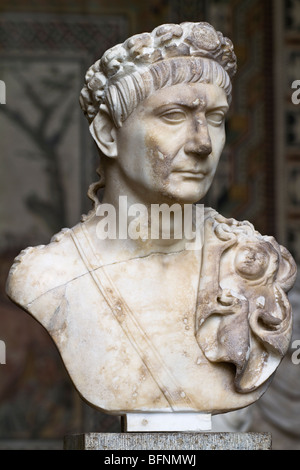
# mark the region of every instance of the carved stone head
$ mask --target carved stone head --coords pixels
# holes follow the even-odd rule
[[[236,59],[231,41],[207,23],[186,23],[178,25],[170,24],[159,26],[150,33],[138,34],[111,48],[88,70],[80,98],[81,106],[90,124],[90,130],[104,157],[99,169],[100,181],[90,187],[89,196],[97,203],[96,191],[104,185],[111,168],[120,165],[121,169],[113,180],[131,182],[140,193],[147,193],[150,202],[166,201],[195,202],[201,199],[210,187],[225,141],[224,118],[231,100],[231,79],[236,71]]]

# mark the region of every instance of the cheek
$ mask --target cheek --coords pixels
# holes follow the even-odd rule
[[[217,165],[222,152],[226,141],[225,133],[225,129],[215,129],[215,128],[210,131],[210,137],[212,144],[212,155],[213,163]]]
[[[167,154],[163,153],[157,147],[156,149],[150,148],[147,154],[147,158],[151,168],[152,172],[152,177],[156,179],[163,180],[167,179],[171,171],[172,165],[172,161],[171,157]]]
[[[145,144],[147,151],[147,160],[152,171],[152,175],[155,177],[159,177],[165,180],[169,175],[171,171],[172,157],[161,144],[160,140],[152,135],[148,135],[145,140]]]
[[[221,153],[224,147],[226,139],[225,132],[225,127],[223,124],[222,128],[211,128],[210,132],[210,136],[214,152],[214,153],[219,154]]]
[[[142,129],[137,124],[135,127],[131,126],[130,127],[126,121],[120,129],[118,135],[118,149],[120,156],[120,161],[124,162],[126,159],[126,165],[130,161],[136,158],[139,154],[143,154],[145,152],[144,145],[144,134]]]

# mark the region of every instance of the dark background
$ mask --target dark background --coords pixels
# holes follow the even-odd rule
[[[53,343],[41,326],[9,301],[4,292],[7,274],[15,256],[26,246],[48,243],[52,235],[64,227],[71,227],[90,207],[86,194],[89,183],[96,179],[97,153],[88,132],[88,127],[79,107],[78,98],[86,70],[108,48],[136,33],[151,30],[161,23],[191,21],[207,21],[233,41],[238,59],[238,72],[233,84],[233,101],[227,124],[227,144],[213,185],[205,201],[226,216],[250,220],[262,234],[273,235],[292,252],[300,264],[300,106],[292,103],[292,82],[300,78],[300,6],[298,0],[154,0],[34,1],[0,0],[0,79],[6,83],[6,104],[0,104],[0,338],[6,345],[6,364],[0,364],[0,448],[61,448],[62,436],[71,433],[98,431],[119,431],[119,419],[96,412],[82,401],[73,387]],[[292,364],[289,354],[265,397],[244,418],[248,430],[273,431],[274,448],[300,448],[300,397],[299,366]],[[294,304],[297,319],[299,298],[295,289]]]

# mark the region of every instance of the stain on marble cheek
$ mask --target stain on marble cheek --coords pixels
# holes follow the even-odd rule
[[[164,180],[167,179],[171,171],[171,167],[172,159],[169,155],[162,152],[157,147],[151,146],[152,147],[148,147],[148,157],[151,163],[152,169],[153,167],[153,172],[154,176],[159,176],[159,178]]]
[[[169,176],[171,172],[172,166],[172,159],[169,154],[164,154],[158,150],[155,153],[157,175],[164,180],[166,180]]]

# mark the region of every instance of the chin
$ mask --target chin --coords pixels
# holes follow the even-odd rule
[[[170,184],[166,187],[161,189],[158,193],[160,194],[160,203],[166,203],[170,205],[175,203],[184,204],[194,204],[198,202],[205,197],[210,187],[211,179],[205,181],[199,182],[187,182],[179,184]]]
[[[185,193],[168,194],[170,195],[164,194],[164,202],[166,202],[169,204],[179,203],[180,204],[195,204],[201,200],[202,199],[203,199],[206,194],[206,192],[183,192]]]
[[[208,191],[210,187],[211,183],[211,179],[206,178],[205,181],[194,183],[195,184],[184,185],[177,194],[183,202],[188,203],[194,204],[204,198]]]
[[[206,194],[208,189],[202,187],[200,191],[198,187],[197,190],[191,190],[179,191],[174,194],[174,200],[176,199],[177,202],[183,204],[194,204],[198,202],[204,198]]]

